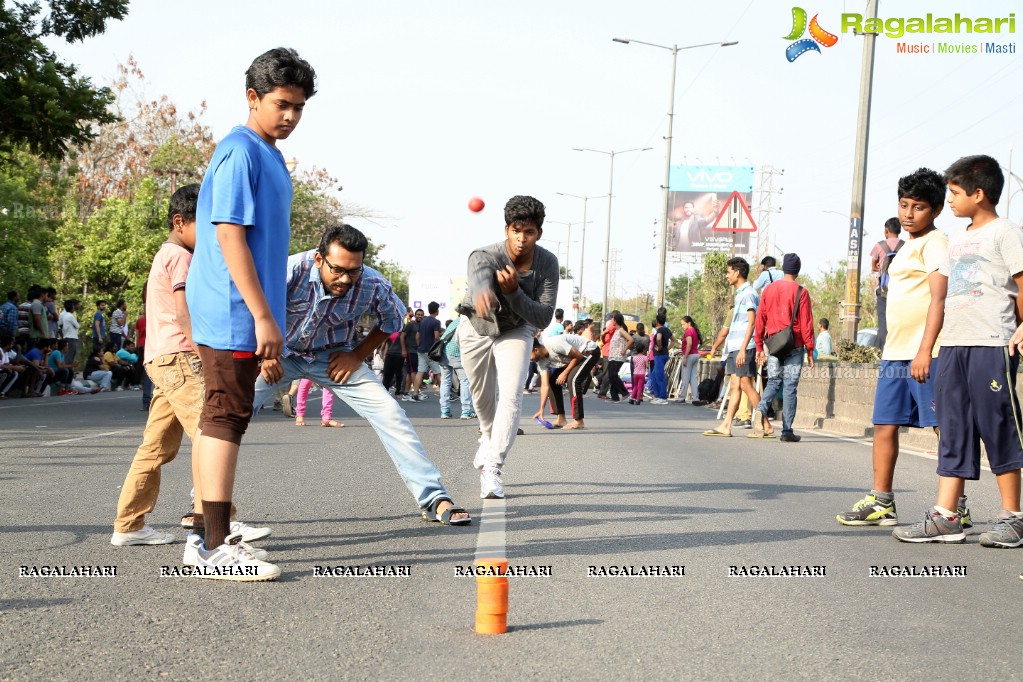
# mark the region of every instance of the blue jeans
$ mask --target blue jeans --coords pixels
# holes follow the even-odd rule
[[[783,398],[782,421],[782,435],[792,435],[792,425],[796,414],[798,382],[799,383],[805,350],[803,346],[795,347],[788,355],[780,359],[773,356],[768,356],[768,378],[761,401],[757,407],[763,415],[781,389]]]
[[[473,414],[471,391],[467,375],[460,361],[448,359],[449,364],[441,363],[441,374],[440,405],[442,414],[450,413],[450,398],[453,379],[458,379],[460,386],[461,414]]]
[[[376,432],[406,486],[421,508],[426,509],[439,499],[451,499],[441,482],[441,473],[427,457],[422,444],[405,412],[383,387],[375,373],[363,363],[351,374],[346,383],[340,384],[327,376],[328,362],[333,350],[319,351],[312,362],[298,356],[283,357],[281,361],[283,376],[278,385],[288,385],[292,380],[307,378],[329,390],[368,422]],[[260,376],[255,384],[254,413],[273,395],[274,386],[270,385]]]
[[[650,387],[650,391],[654,398],[667,399],[667,388],[665,372],[665,366],[669,357],[668,355],[659,355],[655,354],[653,357],[653,367],[648,376],[648,383]]]

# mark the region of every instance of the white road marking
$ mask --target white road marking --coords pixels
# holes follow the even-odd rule
[[[487,558],[506,558],[506,501],[502,499],[483,499],[483,507],[479,521],[480,528],[475,555],[476,559]]]
[[[824,436],[833,439],[872,447],[872,441],[864,439],[839,435],[819,430],[803,429],[794,429],[804,433]],[[938,461],[938,455],[918,450],[904,448],[900,447],[899,455],[908,455]],[[982,464],[980,468],[991,473],[990,467]]]
[[[73,438],[54,441],[42,444],[48,446],[73,442],[104,437],[118,434],[127,433],[132,430],[128,429],[123,429],[110,432],[95,434]]]

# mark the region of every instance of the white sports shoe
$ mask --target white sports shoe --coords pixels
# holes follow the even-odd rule
[[[177,540],[173,534],[158,531],[147,525],[138,531],[126,532],[114,532],[111,537],[111,545],[118,546],[157,545],[170,544]]]
[[[481,469],[480,480],[481,490],[480,497],[484,499],[504,499],[504,492],[501,478],[502,474],[501,470],[495,467],[484,467]]]
[[[190,533],[187,537],[182,564],[188,566],[195,566],[198,562],[198,550],[204,547],[202,538],[199,534]],[[239,543],[256,559],[262,561],[269,561],[269,553],[265,550],[251,546],[243,541]]]
[[[201,547],[195,547],[196,562],[193,567],[192,577],[239,581],[265,581],[274,580],[281,575],[281,569],[276,565],[257,559],[252,552],[253,548],[242,541],[240,533],[226,537],[224,544],[208,551]]]
[[[240,521],[232,521],[229,526],[230,534],[241,534],[243,542],[249,543],[269,537],[272,533],[271,529],[267,527],[254,527]]]

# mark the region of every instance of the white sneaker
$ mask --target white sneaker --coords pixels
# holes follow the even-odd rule
[[[286,394],[281,398],[282,412],[286,417],[291,418],[295,416],[293,408],[292,401],[290,394]]]
[[[253,548],[242,541],[239,533],[227,537],[222,545],[208,551],[201,547],[195,547],[196,564],[194,564],[192,576],[198,578],[241,581],[263,581],[274,580],[281,575],[281,569],[276,565],[257,559],[252,552]]]
[[[502,474],[501,470],[495,467],[484,467],[481,469],[480,480],[481,490],[480,497],[484,499],[504,499],[504,492],[501,478]]]
[[[271,529],[267,527],[254,527],[240,521],[232,521],[229,526],[231,535],[241,534],[243,543],[249,543],[269,537],[272,533]]]
[[[664,405],[668,404],[668,400],[658,398],[654,398],[649,401],[651,405]]]
[[[198,559],[198,549],[204,548],[202,538],[199,534],[190,533],[187,537],[182,564],[188,566],[193,566],[197,565]],[[256,559],[262,561],[268,561],[269,555],[267,551],[260,548],[253,547],[242,541],[240,544]]]
[[[118,546],[157,545],[170,544],[174,542],[176,538],[173,534],[158,531],[147,525],[140,530],[131,532],[114,532],[111,537],[111,545]]]

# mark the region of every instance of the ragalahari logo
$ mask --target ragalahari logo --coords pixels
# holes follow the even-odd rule
[[[823,29],[818,22],[818,15],[814,15],[807,28],[807,13],[803,8],[793,7],[792,12],[793,23],[791,32],[783,39],[796,41],[787,47],[785,53],[788,61],[793,62],[804,53],[811,51],[821,52],[819,45],[826,47],[833,47],[838,41],[838,36]],[[802,38],[808,27],[811,38]]]

